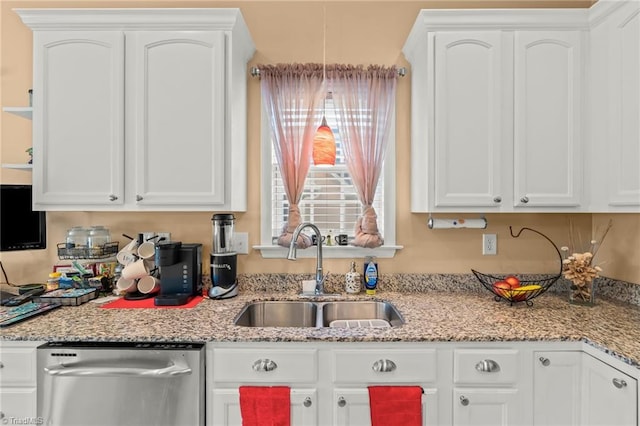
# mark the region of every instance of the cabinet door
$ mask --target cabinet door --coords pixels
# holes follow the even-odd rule
[[[34,31],[33,151],[33,166],[34,204],[37,209],[45,209],[56,207],[72,209],[72,205],[82,205],[86,207],[119,205],[124,202],[124,38],[122,32],[80,31]]]
[[[534,352],[533,407],[534,425],[547,426],[561,426],[580,425],[581,374],[582,374],[581,362],[582,352]]]
[[[579,206],[582,200],[582,183],[583,145],[581,131],[582,96],[583,86],[582,82],[581,31],[516,31],[515,35],[514,92],[514,207]]]
[[[24,388],[8,388],[4,387],[0,389],[0,421],[4,424],[28,424],[23,422],[30,418],[33,422],[29,424],[36,424],[37,409],[36,408],[37,400],[36,387]]]
[[[640,168],[638,162],[640,153],[640,2],[629,2],[613,15],[609,35],[608,53],[609,79],[609,136],[606,141],[609,160],[607,171],[609,175],[609,206],[640,206]],[[601,167],[601,160],[597,160],[593,167]]]
[[[225,54],[224,33],[220,31],[192,31],[186,32],[144,31],[127,33],[127,75],[130,79],[127,84],[127,141],[135,146],[133,160],[126,163],[135,179],[131,195],[138,205],[188,206],[192,205],[211,206],[222,205],[225,200],[225,177],[229,166],[225,161]]]
[[[361,388],[338,388],[333,391],[333,420],[332,424],[336,426],[367,426],[371,425],[371,421],[368,389],[365,387]],[[431,425],[438,425],[443,423],[438,421],[438,396],[437,389],[424,387],[424,393],[422,400],[422,424],[426,426]]]
[[[487,32],[444,32],[435,34],[435,78],[434,82],[435,102],[435,142],[434,146],[435,168],[435,207],[490,207],[499,208],[504,193],[501,184],[504,174],[509,175],[510,169],[503,155],[503,138],[509,124],[504,121],[504,109],[510,109],[510,105],[505,105],[505,87],[509,87],[510,69],[503,63],[505,53],[510,50],[505,47],[501,31]]]
[[[509,426],[522,424],[522,420],[520,417],[522,411],[519,404],[519,398],[517,389],[497,388],[455,388],[453,391],[453,425],[464,425]]]
[[[587,354],[583,354],[583,372],[584,382],[582,387],[583,395],[582,407],[583,417],[581,424],[586,425],[619,426],[623,425],[628,426],[637,425],[638,399],[638,386],[636,380],[603,362]]]
[[[213,395],[213,401],[211,407],[208,411],[210,415],[207,423],[211,426],[242,426],[242,419],[239,401],[239,389],[214,389],[212,393]],[[291,425],[313,426],[318,424],[317,419],[318,406],[317,391],[314,389],[296,389],[292,388],[290,396],[291,400]]]

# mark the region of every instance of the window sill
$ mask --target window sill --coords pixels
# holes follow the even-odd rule
[[[328,246],[324,245],[322,250],[323,258],[351,258],[358,257],[375,256],[379,258],[390,258],[394,257],[397,251],[403,248],[403,246],[395,245],[384,245],[375,249],[347,246]],[[288,249],[277,245],[261,245],[251,247],[261,252],[263,258],[281,258],[286,259],[288,253]],[[314,245],[306,249],[297,249],[297,257],[302,258],[315,258],[317,254]]]

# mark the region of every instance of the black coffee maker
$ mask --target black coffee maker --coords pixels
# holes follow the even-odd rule
[[[237,254],[233,246],[233,241],[234,225],[235,219],[233,214],[214,214],[212,218],[213,236],[212,247],[212,251],[210,255],[211,267],[211,276],[212,286],[208,293],[209,297],[213,299],[225,299],[233,297],[238,294],[238,286],[236,274],[237,262]]]
[[[177,305],[182,305],[187,303],[194,297],[202,294],[202,244],[195,243],[167,242],[162,242],[156,245],[155,258],[156,265],[159,269],[160,287],[160,294],[154,298],[154,304],[158,306]]]

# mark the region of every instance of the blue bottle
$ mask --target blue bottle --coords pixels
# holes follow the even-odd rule
[[[364,280],[364,284],[367,295],[375,295],[378,282],[378,265],[375,261],[374,257],[369,256],[365,259],[364,268],[364,275],[363,273]]]

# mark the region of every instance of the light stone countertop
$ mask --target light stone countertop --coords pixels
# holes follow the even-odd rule
[[[0,329],[0,340],[78,341],[251,342],[304,342],[308,341],[345,342],[431,342],[442,341],[465,342],[500,341],[584,341],[609,353],[629,364],[640,368],[640,306],[601,298],[593,308],[568,304],[566,294],[547,292],[532,300],[533,307],[520,303],[511,306],[505,302],[496,302],[489,292],[437,291],[410,293],[380,291],[373,297],[363,295],[345,296],[339,300],[382,300],[392,302],[404,317],[405,325],[383,329],[366,328],[348,329],[324,328],[257,328],[234,326],[233,320],[247,302],[259,300],[299,300],[295,291],[274,292],[242,291],[238,297],[226,300],[202,300],[195,308],[105,309],[99,304],[90,302],[79,306],[63,307],[29,320]]]

